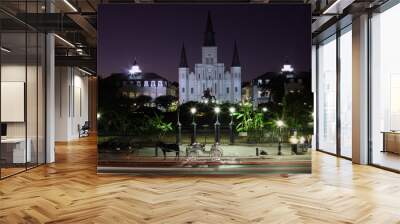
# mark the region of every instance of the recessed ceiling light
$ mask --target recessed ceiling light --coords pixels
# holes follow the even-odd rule
[[[53,35],[68,45],[74,48],[75,48],[75,44],[74,46],[73,44],[62,37],[56,34]]]
[[[11,52],[12,51],[4,47],[1,47],[1,51],[8,53],[9,53]]]
[[[85,70],[78,67],[78,71],[79,70],[85,74],[89,75],[89,76],[93,75],[93,74]]]
[[[68,5],[74,12],[78,12],[78,11],[68,0],[64,0],[64,3]]]

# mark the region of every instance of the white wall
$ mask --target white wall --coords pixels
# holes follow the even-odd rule
[[[72,67],[56,67],[56,76],[55,107],[55,141],[67,141],[79,138],[78,125],[83,125],[85,121],[88,121],[88,77],[84,76],[84,74],[77,69]]]

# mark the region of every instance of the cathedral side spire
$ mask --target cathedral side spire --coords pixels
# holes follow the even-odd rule
[[[235,67],[240,67],[241,65],[240,63],[238,51],[236,41],[234,43],[234,50],[233,54],[232,65],[230,66]]]
[[[188,66],[187,60],[185,47],[183,43],[181,51],[181,57],[179,67],[183,68],[187,68]]]
[[[209,11],[207,17],[207,21],[206,30],[204,36],[204,41],[203,46],[216,46],[215,36],[215,32],[213,30],[213,26],[211,17],[211,13]]]

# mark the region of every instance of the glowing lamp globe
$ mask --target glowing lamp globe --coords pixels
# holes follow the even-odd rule
[[[129,74],[133,75],[134,74],[141,73],[142,72],[138,65],[134,65],[130,68],[129,73]]]

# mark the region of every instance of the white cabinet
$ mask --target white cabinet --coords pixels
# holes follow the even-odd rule
[[[32,143],[31,139],[27,138],[27,145],[26,150],[25,152],[25,147],[26,143],[24,138],[8,138],[10,139],[5,139],[1,140],[1,144],[4,145],[8,147],[12,147],[12,162],[15,163],[20,163],[31,162],[32,160],[32,156],[31,147]]]

